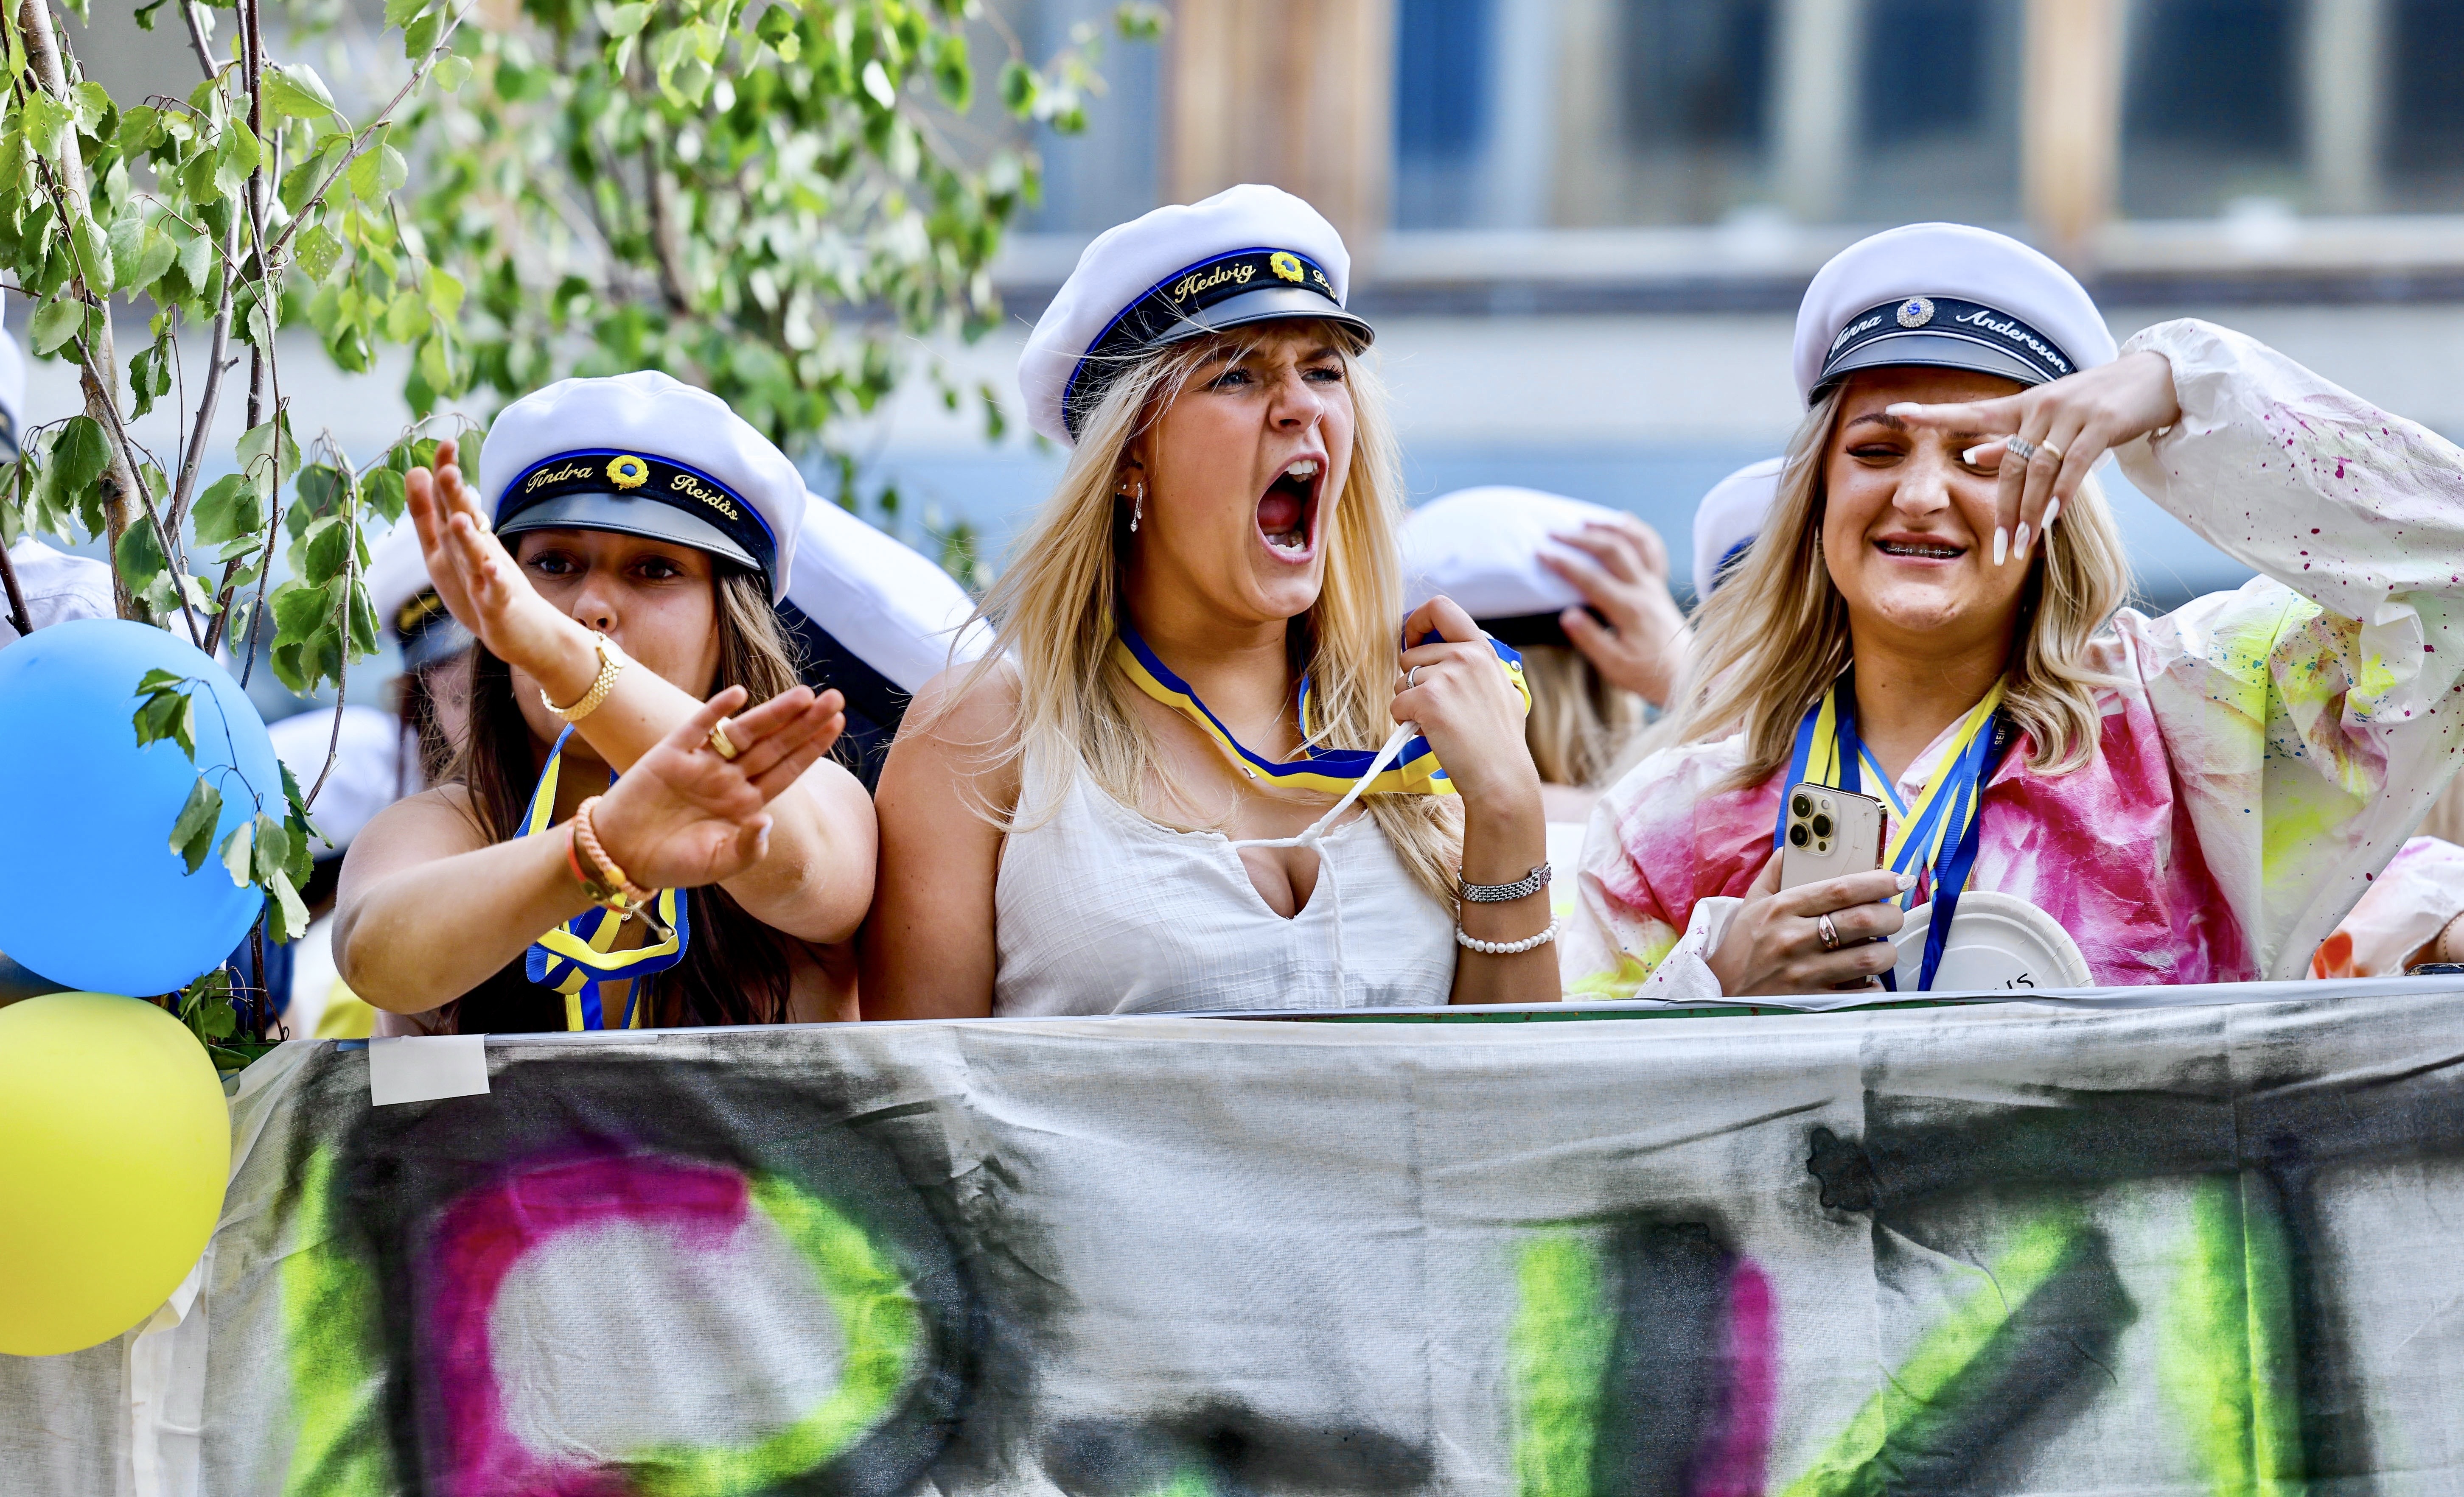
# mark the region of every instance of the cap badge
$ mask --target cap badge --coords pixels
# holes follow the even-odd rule
[[[631,490],[644,484],[649,476],[649,470],[643,458],[626,453],[613,459],[606,468],[606,476],[621,490]]]
[[[1902,303],[1897,311],[1897,322],[1903,328],[1914,329],[1927,324],[1934,317],[1935,307],[1931,300],[1922,296],[1909,298]]]
[[[1298,283],[1304,281],[1304,268],[1298,257],[1290,253],[1278,251],[1269,255],[1269,267],[1277,276],[1287,281]]]

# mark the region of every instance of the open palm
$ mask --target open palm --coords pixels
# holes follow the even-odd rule
[[[593,814],[593,826],[609,855],[634,883],[649,889],[700,887],[735,877],[763,858],[772,819],[767,807],[832,746],[844,725],[843,699],[835,690],[817,695],[800,685],[736,717],[727,715],[748,699],[743,687],[730,687],[714,696],[642,757],[605,796]],[[711,729],[725,717],[727,737],[740,751],[733,760],[721,758],[709,741]]]

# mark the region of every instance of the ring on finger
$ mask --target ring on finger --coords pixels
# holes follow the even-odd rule
[[[1818,936],[1826,952],[1835,952],[1841,948],[1841,939],[1831,915],[1826,913],[1817,918],[1816,924]]]
[[[2030,461],[2041,448],[2015,433],[2005,439],[2004,446],[2006,454],[2016,457],[2023,462]]]
[[[708,736],[708,741],[711,747],[722,760],[731,761],[737,759],[741,752],[726,733],[728,718],[722,717],[712,727]]]
[[[1416,689],[1418,672],[1421,667],[1416,665],[1407,670],[1405,691]]]
[[[2049,440],[2035,444],[2035,451],[2039,451],[2051,457],[2059,463],[2065,456],[2063,449]]]

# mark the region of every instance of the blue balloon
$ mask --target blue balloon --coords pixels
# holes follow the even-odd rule
[[[172,827],[202,772],[224,797],[212,848],[260,810],[279,821],[285,812],[280,768],[262,719],[231,675],[186,639],[133,621],[84,619],[49,627],[0,650],[0,815],[11,875],[0,894],[0,952],[41,976],[72,989],[142,996],[170,992],[221,963],[259,916],[264,896],[255,887],[237,887],[216,855],[191,875],[168,844]],[[133,724],[139,680],[157,668],[193,680],[195,762],[170,738],[139,748]]]

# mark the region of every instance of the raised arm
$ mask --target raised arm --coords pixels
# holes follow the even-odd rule
[[[462,481],[453,443],[439,448],[436,470],[414,469],[407,481],[409,509],[441,600],[490,649],[513,668],[517,692],[539,691],[558,705],[577,703],[589,692],[602,665],[594,632],[539,596],[484,520],[476,495]],[[855,931],[869,906],[874,852],[872,808],[860,784],[837,764],[823,760],[779,793],[769,809],[774,825],[765,854],[719,882],[750,914],[788,936],[820,944],[845,940]],[[577,725],[577,731],[609,765],[626,772],[703,705],[695,696],[646,668],[623,669],[609,695]],[[834,690],[815,696],[801,685],[774,699],[801,720],[825,754],[844,725],[843,699]]]
[[[862,934],[861,1005],[867,1020],[984,1017],[991,1015],[997,968],[996,885],[1004,834],[984,814],[1007,816],[1017,805],[1021,781],[1017,761],[997,753],[1016,726],[1016,684],[1007,671],[997,667],[966,688],[972,666],[944,671],[916,695],[880,778],[874,798],[881,836],[872,909]]]
[[[555,926],[583,912],[591,904],[572,868],[568,826],[489,846],[460,786],[447,786],[409,798],[380,814],[354,841],[341,876],[333,948],[339,969],[355,993],[376,1006],[403,1013],[427,1012],[473,989]],[[591,819],[608,856],[639,886],[691,888],[720,881],[760,860],[775,832],[768,807],[806,772],[826,742],[805,710],[781,698],[733,718],[739,756],[724,761],[707,743],[709,727],[743,705],[743,690],[733,686],[695,709],[601,798]]]
[[[2202,599],[2160,621],[2122,614],[2116,670],[2139,682],[2208,867],[2227,893],[2261,974],[2291,980],[2396,851],[2453,772],[2464,727],[2453,700],[2464,667],[2464,451],[2414,424],[2381,409],[2250,338],[2204,322],[2181,319],[2136,334],[2115,363],[1997,403],[1924,408],[1914,419],[1944,424],[1986,416],[1965,429],[2021,430],[2039,445],[2073,438],[2058,459],[2042,450],[2003,490],[2024,482],[2023,526],[2042,495],[2058,499],[2109,445],[2134,485],[2218,547],[2265,575],[2236,592]]]

